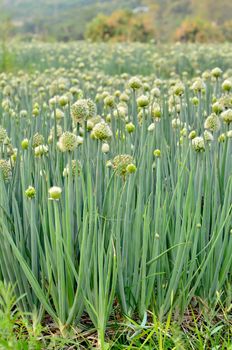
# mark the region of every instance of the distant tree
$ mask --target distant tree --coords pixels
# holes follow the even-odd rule
[[[2,54],[0,65],[1,66],[1,70],[4,70],[12,66],[13,56],[8,50],[8,48],[7,44],[11,36],[13,31],[13,27],[12,22],[10,16],[6,13],[2,7],[2,1],[0,1],[0,42]]]
[[[114,12],[109,16],[103,15],[101,14],[94,18],[87,27],[85,37],[93,41],[140,41],[145,42],[149,40],[154,37],[154,30],[146,18],[146,15],[134,14],[131,11],[119,10]]]
[[[222,26],[222,30],[226,41],[232,42],[232,20],[228,21],[226,21]]]
[[[186,42],[219,42],[224,40],[224,38],[219,26],[216,25],[206,21],[199,19],[186,19],[188,20],[184,20],[180,26],[176,31],[174,35],[174,39],[177,41]]]
[[[101,14],[98,15],[98,16],[91,21],[87,27],[85,35],[86,38],[91,40],[94,41],[107,41],[112,34],[110,34],[110,29],[108,25],[107,24],[107,18],[105,15]]]
[[[1,1],[0,3],[0,38],[1,42],[6,42],[12,34],[13,32],[13,25],[10,17],[9,14],[5,13],[1,8]]]

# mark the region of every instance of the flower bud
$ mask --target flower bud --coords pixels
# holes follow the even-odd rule
[[[67,105],[69,101],[68,97],[65,95],[61,96],[59,99],[59,103],[61,107],[63,107]]]
[[[188,138],[191,140],[193,140],[197,135],[195,130],[193,130],[189,133]]]
[[[192,98],[192,101],[193,105],[197,106],[199,104],[199,100],[196,96]]]
[[[106,107],[113,108],[115,104],[114,96],[109,95],[107,96],[106,96],[104,100],[104,104]]]
[[[219,67],[215,67],[217,68],[212,69],[211,74],[213,77],[217,78],[221,77],[223,72],[222,71]]]
[[[232,123],[232,109],[227,109],[229,110],[224,111],[221,115],[222,120],[227,124],[228,124]]]
[[[142,96],[138,97],[137,102],[138,107],[144,108],[148,106],[149,104],[149,98],[145,95],[140,95]]]
[[[229,80],[225,80],[222,84],[222,89],[227,92],[229,92],[232,88],[232,82]]]
[[[103,143],[102,146],[102,152],[104,153],[108,153],[110,149],[109,144],[107,143]]]
[[[148,127],[148,131],[154,131],[155,129],[155,123],[151,123]]]
[[[49,198],[50,200],[54,200],[58,201],[59,200],[61,196],[62,190],[60,187],[54,186],[50,188],[48,192],[49,194]]]
[[[217,101],[218,102],[214,102],[212,106],[212,111],[217,114],[221,113],[223,111],[223,107],[221,103]]]
[[[26,197],[30,199],[34,198],[36,194],[36,191],[34,187],[30,186],[29,186],[25,192]]]
[[[226,136],[223,132],[220,136],[219,134],[218,141],[220,143],[225,142],[226,138]]]
[[[21,146],[23,150],[27,150],[29,145],[29,140],[26,138],[22,140],[21,145]]]
[[[126,131],[129,133],[131,133],[135,131],[135,125],[131,122],[129,123],[127,123],[125,129],[126,127]]]
[[[160,158],[161,154],[161,151],[159,149],[155,149],[153,153],[153,154],[156,158]]]
[[[132,173],[136,172],[137,168],[136,168],[135,164],[131,163],[132,164],[128,164],[126,169],[127,173]]]
[[[128,84],[131,89],[136,90],[142,87],[142,83],[140,79],[137,77],[133,77],[130,79]]]

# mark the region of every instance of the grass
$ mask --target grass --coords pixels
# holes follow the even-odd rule
[[[193,308],[187,312],[181,326],[172,320],[171,313],[165,323],[160,322],[154,314],[150,314],[140,323],[128,318],[123,321],[116,318],[111,320],[107,328],[108,349],[155,349],[159,350],[166,349],[223,349],[227,350],[231,349],[231,325],[228,319],[229,314],[229,310],[216,310],[209,314],[209,310],[205,310],[205,313]],[[82,318],[82,328],[74,328],[68,332],[66,336],[61,334],[48,317],[44,325],[40,324],[35,316],[23,313],[17,308],[17,301],[14,294],[14,288],[9,285],[1,283],[0,308],[0,349],[36,349],[92,349],[97,342],[97,331],[93,324],[88,319]]]

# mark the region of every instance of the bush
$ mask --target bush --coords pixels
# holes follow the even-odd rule
[[[223,33],[226,40],[227,41],[232,42],[232,20],[225,22],[222,27]]]
[[[224,40],[223,35],[220,28],[214,24],[213,24],[209,22],[198,19],[188,19],[184,21],[183,21],[181,25],[176,31],[174,37],[175,40],[183,42],[220,42]]]
[[[120,10],[113,12],[111,16],[106,16],[101,14],[94,18],[87,28],[85,35],[87,39],[94,41],[137,41],[146,42],[154,37],[154,29],[149,25],[145,15],[136,15],[129,11]]]

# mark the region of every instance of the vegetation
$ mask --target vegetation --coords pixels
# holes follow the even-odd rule
[[[146,42],[154,38],[155,33],[153,28],[149,26],[146,21],[146,17],[144,16],[133,15],[132,12],[120,10],[115,12],[110,16],[102,15],[98,15],[87,27],[86,34],[86,38],[95,41],[108,41],[113,40],[119,42],[131,41],[135,41]]]
[[[5,66],[0,76],[1,91],[0,98],[0,232],[1,241],[0,262],[0,277],[2,281],[0,297],[0,320],[2,348],[10,349],[28,342],[31,348],[64,348],[68,345],[78,349],[96,346],[100,349],[168,349],[172,348],[183,349],[231,348],[232,206],[231,202],[232,184],[231,154],[232,150],[232,81],[230,44],[204,45],[161,45],[132,43],[128,44],[95,44],[81,42],[65,44],[13,44],[7,48],[15,55],[14,71]]]
[[[131,0],[126,1],[118,0],[68,0],[64,1],[58,0],[40,0],[36,1],[26,0],[5,0],[1,5],[1,13],[5,12],[10,16],[14,29],[12,35],[17,36],[18,38],[30,40],[38,37],[43,40],[50,40],[69,41],[83,39],[89,23],[93,20],[93,26],[99,18],[98,15],[101,14],[100,20],[108,21],[103,16],[108,16],[115,20],[121,8],[134,14],[133,10],[139,10],[132,20],[131,15],[126,29],[129,33],[133,27],[136,20],[142,27],[142,31],[148,28],[150,34],[150,28],[154,34],[154,38],[159,41],[172,41],[174,38],[174,34],[178,28],[184,29],[186,25],[181,23],[188,19],[187,32],[191,31],[189,27],[192,23],[193,29],[197,26],[199,30],[204,32],[198,35],[201,41],[206,37],[206,42],[210,41],[214,41],[215,27],[221,32],[223,39],[231,41],[231,27],[229,25],[232,9],[232,4],[230,0],[221,0],[217,2],[214,0]],[[138,38],[140,40],[150,40],[150,35],[146,35]],[[115,31],[115,25],[120,18],[113,22],[111,30]],[[125,35],[125,29],[123,35],[115,36],[121,40]],[[195,18],[200,18],[200,29],[199,26],[199,20],[195,21]],[[206,36],[209,29],[210,35]]]
[[[231,331],[230,326],[225,322],[221,322],[220,315],[213,325],[208,316],[197,321],[196,315],[192,312],[186,319],[189,322],[183,328],[172,322],[168,322],[163,324],[154,317],[149,326],[132,322],[128,319],[127,324],[115,324],[111,326],[111,333],[108,329],[108,335],[107,339],[112,343],[108,348],[113,350],[128,349],[167,349],[174,348],[187,350],[192,349],[197,349],[202,350],[208,348],[217,348],[220,342],[220,349],[231,350]],[[91,349],[92,345],[96,343],[96,331],[91,327],[87,330],[70,330],[67,336],[61,335],[58,329],[48,322],[47,325],[41,325],[34,315],[28,315],[19,310],[17,306],[13,288],[9,285],[1,284],[0,293],[0,350],[23,350],[28,349],[39,350],[46,349],[50,350],[73,349]]]
[[[225,38],[222,33],[220,28],[217,25],[209,23],[208,22],[197,19],[193,20],[185,20],[181,25],[176,31],[175,34],[175,38],[177,41],[186,42],[222,42]],[[226,35],[228,40],[230,35]],[[228,30],[229,32],[229,27]]]

